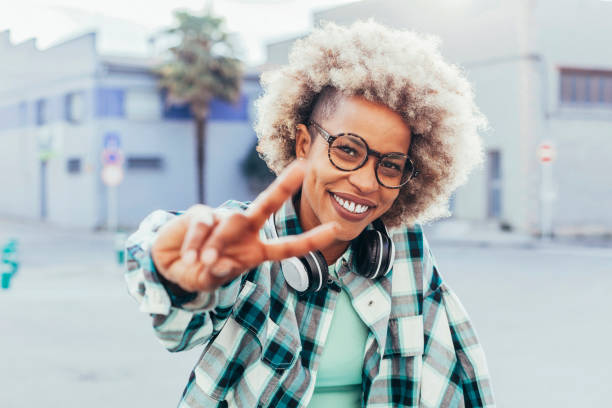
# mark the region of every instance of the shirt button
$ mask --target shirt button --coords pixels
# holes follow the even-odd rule
[[[368,302],[368,306],[373,306],[374,302],[375,301],[371,300]]]

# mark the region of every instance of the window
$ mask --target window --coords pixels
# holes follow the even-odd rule
[[[79,158],[71,158],[67,159],[67,172],[70,174],[79,174],[81,171],[81,159]]]
[[[159,157],[129,157],[127,160],[127,168],[131,170],[161,170],[163,167],[163,159]]]
[[[38,99],[35,104],[36,108],[35,107],[36,113],[36,125],[40,126],[45,124],[48,123],[49,119],[48,104],[47,100],[43,99]]]
[[[502,202],[502,186],[501,163],[501,154],[499,150],[491,150],[487,152],[487,216],[490,218],[498,218],[502,215],[502,210],[501,206]]]
[[[104,118],[109,117],[121,118],[125,117],[125,93],[124,89],[116,88],[99,88],[95,90],[95,107],[94,111],[96,117]]]
[[[85,110],[84,108],[85,100],[83,92],[73,92],[65,95],[64,104],[64,119],[68,122],[76,124],[82,122],[84,119]]]
[[[607,106],[612,107],[612,71],[596,70],[588,70],[561,68],[560,73],[560,100],[562,104],[573,105],[583,105],[596,107]]]
[[[139,120],[156,120],[160,119],[162,111],[162,106],[158,91],[154,88],[150,89],[131,89],[126,92],[126,101],[125,103],[126,115],[128,119]]]

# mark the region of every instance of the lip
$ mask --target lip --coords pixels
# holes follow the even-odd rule
[[[338,214],[343,218],[349,221],[354,222],[360,221],[368,217],[373,208],[369,206],[368,210],[364,212],[359,214],[350,212],[340,205],[333,196],[333,193],[342,198],[345,198],[339,194],[330,192],[329,195],[332,205]],[[362,199],[361,202],[355,201],[354,202],[359,204],[368,205],[366,200],[365,204]],[[353,201],[348,196],[347,199]]]
[[[351,201],[356,203],[357,204],[365,205],[371,208],[372,207],[376,207],[375,203],[366,199],[361,198],[347,193],[331,192],[331,194],[334,194],[343,199]]]

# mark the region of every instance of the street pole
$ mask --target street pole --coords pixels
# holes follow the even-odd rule
[[[541,241],[550,241],[552,238],[552,220],[553,204],[555,197],[553,185],[552,162],[550,161],[541,163],[542,176],[541,197]]]
[[[107,186],[107,201],[108,215],[107,226],[109,231],[113,232],[117,232],[118,222],[118,209],[117,190],[117,186]]]

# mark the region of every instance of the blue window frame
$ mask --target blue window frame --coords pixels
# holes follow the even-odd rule
[[[581,106],[598,107],[607,106],[612,107],[612,71],[598,70],[592,70],[569,68],[561,68],[559,77],[560,90],[559,95],[561,104],[579,105]]]
[[[97,88],[95,92],[95,116],[99,118],[113,117],[117,118],[121,118],[125,117],[125,90],[118,88]]]
[[[209,107],[210,111],[208,119],[214,121],[248,121],[248,111],[249,99],[247,95],[243,94],[236,103],[232,103],[217,99],[212,100]],[[166,106],[165,99],[166,91],[160,93],[163,103],[163,119],[193,119],[189,104],[177,105],[172,105]]]
[[[47,99],[40,98],[35,103],[35,114],[36,112],[35,121],[36,125],[41,126],[48,123],[48,114],[49,116],[48,110],[49,108]]]

